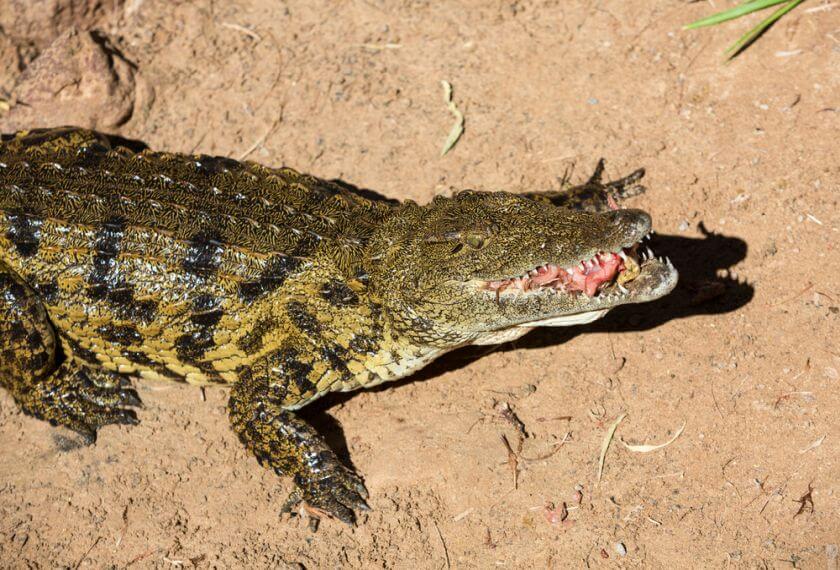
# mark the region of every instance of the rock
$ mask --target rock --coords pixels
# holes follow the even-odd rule
[[[110,12],[121,8],[125,0],[2,0],[0,11],[0,96],[7,100],[8,95],[20,76],[20,72],[62,33],[73,27],[83,30],[91,29]]]
[[[31,128],[70,125],[92,128],[111,128],[122,124],[131,118],[137,98],[134,66],[112,47],[105,37],[97,33],[79,31],[73,28],[61,35],[24,71],[12,93],[16,103],[5,117],[0,118],[0,131],[7,132]]]
[[[0,98],[10,92],[22,68],[17,48],[11,40],[6,35],[0,34]]]
[[[11,39],[16,44],[28,43],[41,50],[47,47],[61,34],[70,28],[88,29],[107,12],[116,9],[122,4],[122,0],[4,0],[2,9],[0,9],[0,27]]]

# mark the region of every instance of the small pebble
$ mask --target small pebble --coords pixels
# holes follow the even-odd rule
[[[527,396],[536,392],[537,388],[534,384],[525,384],[521,389],[524,396]]]
[[[616,552],[621,556],[625,556],[627,554],[627,550],[625,545],[621,542],[617,542],[614,547]]]

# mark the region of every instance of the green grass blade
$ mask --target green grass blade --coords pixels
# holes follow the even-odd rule
[[[723,22],[738,18],[747,14],[773,6],[784,3],[790,0],[753,0],[735,7],[701,19],[684,26],[683,29],[694,29],[719,24]]]
[[[779,19],[804,1],[805,0],[787,0],[787,3],[745,34],[724,52],[728,54],[730,59],[736,56],[754,41]]]

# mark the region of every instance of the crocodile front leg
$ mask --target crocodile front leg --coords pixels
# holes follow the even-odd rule
[[[106,371],[80,359],[69,342],[65,341],[61,351],[63,358],[59,358],[58,341],[45,310],[36,293],[15,273],[0,262],[0,385],[7,389],[24,413],[79,432],[90,444],[95,441],[97,428],[110,424],[136,424],[138,419],[130,407],[141,405],[138,396],[128,385],[128,381],[120,375]]]
[[[232,427],[246,447],[256,456],[261,465],[272,468],[279,474],[292,476],[299,491],[298,496],[309,505],[347,523],[354,523],[356,510],[370,510],[365,500],[369,495],[360,477],[340,462],[321,436],[304,420],[282,406],[290,378],[270,378],[249,371],[244,372],[232,389],[228,406]]]

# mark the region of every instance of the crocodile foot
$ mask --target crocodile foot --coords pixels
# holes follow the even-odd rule
[[[592,185],[600,188],[609,198],[625,199],[645,193],[647,188],[638,183],[645,175],[645,168],[640,168],[622,178],[606,183],[602,182],[605,165],[605,160],[600,158],[595,170],[585,185]]]
[[[130,407],[140,406],[141,402],[136,392],[129,387],[127,380],[118,375],[80,365],[72,359],[61,365],[53,374],[28,386],[14,395],[24,412],[39,418],[70,429],[82,435],[88,444],[95,442],[98,427],[110,424],[134,425],[139,423],[135,413]]]
[[[365,500],[369,497],[367,489],[359,476],[333,457],[330,461],[321,463],[321,472],[295,476],[297,488],[290,496],[282,511],[291,512],[298,504],[303,503],[314,521],[322,516],[329,516],[348,524],[354,524],[357,511],[371,511]]]
[[[600,159],[593,173],[585,183],[578,185],[572,185],[568,182],[572,171],[568,170],[560,180],[561,190],[544,192],[531,192],[522,194],[540,203],[549,203],[558,207],[591,212],[605,212],[618,209],[618,204],[624,200],[644,193],[646,189],[640,182],[645,174],[645,169],[641,168],[622,178],[608,182],[603,182],[603,176],[605,169],[605,159]]]

